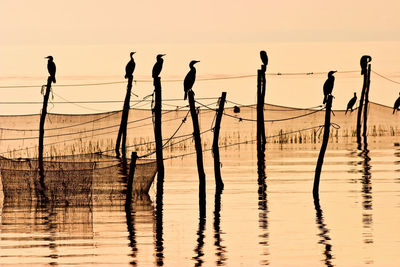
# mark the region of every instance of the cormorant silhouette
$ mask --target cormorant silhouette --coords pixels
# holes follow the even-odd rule
[[[194,83],[196,78],[196,70],[194,66],[194,64],[195,64],[201,61],[192,60],[189,65],[190,69],[190,70],[187,74],[184,80],[184,100],[186,100],[188,91],[192,89]]]
[[[367,68],[368,63],[373,59],[368,55],[365,55],[361,57],[360,61],[361,71],[361,75],[366,74]]]
[[[263,65],[266,66],[268,65],[268,57],[266,51],[262,50],[261,52],[260,50],[260,55]]]
[[[125,79],[129,79],[128,78],[133,76],[133,73],[135,69],[136,64],[135,63],[134,59],[133,58],[133,54],[137,53],[135,52],[131,52],[130,55],[130,60],[127,64],[125,70],[126,70]]]
[[[56,66],[53,60],[53,57],[51,56],[46,56],[48,57],[44,57],[48,59],[48,62],[47,67],[48,71],[53,83],[56,83],[56,77],[55,79],[56,70]]]
[[[331,95],[334,86],[335,76],[334,78],[333,74],[338,71],[330,71],[328,74],[328,78],[325,82],[323,88],[324,97],[323,104],[325,104],[327,100],[328,95]]]
[[[158,54],[156,58],[157,60],[153,68],[152,73],[152,77],[155,78],[159,76],[162,69],[163,63],[164,61],[162,57],[166,55],[164,54]]]
[[[393,110],[393,114],[396,112],[394,111],[398,111],[400,106],[400,94],[399,92],[399,97],[397,99],[394,104]]]
[[[353,107],[356,102],[357,98],[356,93],[355,91],[354,94],[353,98],[351,98],[347,105],[347,108],[345,114],[345,116],[350,108],[352,114],[353,111]]]

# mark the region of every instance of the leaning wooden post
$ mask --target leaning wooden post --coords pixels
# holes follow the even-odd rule
[[[126,148],[127,128],[127,123],[129,115],[130,103],[131,92],[132,86],[133,76],[129,76],[131,77],[128,77],[128,82],[126,95],[125,99],[122,113],[121,118],[121,122],[116,142],[115,152],[117,157],[120,157],[120,152],[119,150],[121,146],[121,137],[122,139],[122,146],[121,150],[124,158],[125,156],[126,158]]]
[[[363,138],[366,139],[367,133],[367,122],[368,110],[369,98],[370,80],[371,64],[368,64],[368,70],[366,75],[367,77],[367,81],[365,93],[365,104],[363,118]]]
[[[40,119],[39,134],[39,152],[38,154],[39,166],[40,176],[42,180],[44,176],[43,159],[43,148],[44,130],[44,126],[47,113],[47,108],[49,96],[53,79],[50,75],[47,81],[46,90],[44,96],[43,105]]]
[[[130,205],[132,200],[133,186],[133,181],[135,172],[137,156],[137,152],[132,152],[131,156],[131,160],[128,178],[127,184],[126,197],[126,205]]]
[[[155,103],[153,111],[155,118],[155,125],[154,130],[156,150],[157,166],[158,173],[157,176],[157,192],[161,194],[163,190],[164,176],[163,152],[162,135],[162,117],[161,113],[162,107],[161,79],[160,77],[154,77],[155,97]]]
[[[201,208],[205,208],[206,194],[206,178],[203,165],[203,158],[201,141],[199,125],[197,111],[195,106],[194,93],[192,90],[189,90],[188,93],[189,106],[193,124],[193,132],[197,157],[197,161],[199,180],[199,199]]]
[[[363,85],[359,105],[357,116],[357,122],[356,129],[357,139],[358,149],[361,149],[361,121],[362,113],[364,102],[365,95],[367,84],[368,75],[369,74],[365,73],[363,75]]]
[[[314,197],[318,197],[319,193],[319,188],[320,176],[325,154],[329,139],[331,120],[332,96],[333,95],[329,95],[326,104],[325,120],[323,141],[321,147],[321,149],[319,155],[315,172],[315,175],[313,189],[313,193]]]
[[[224,107],[226,99],[226,92],[222,92],[222,94],[219,100],[219,108],[217,109],[217,113],[214,130],[213,142],[212,149],[214,160],[214,170],[215,176],[216,190],[222,190],[224,187],[224,185],[221,177],[220,164],[219,146],[218,142],[221,122],[224,109]]]

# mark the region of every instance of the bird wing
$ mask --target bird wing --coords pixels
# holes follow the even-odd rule
[[[191,89],[192,89],[195,79],[195,71],[194,73],[191,69],[186,76],[184,80],[184,90],[187,91]]]

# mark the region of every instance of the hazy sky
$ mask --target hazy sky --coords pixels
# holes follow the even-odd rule
[[[334,1],[318,0],[283,0],[279,1],[265,0],[246,1],[230,0],[204,0],[200,1],[180,0],[159,1],[115,0],[71,0],[67,1],[47,0],[0,0],[0,44],[71,44],[140,43],[155,42],[159,43],[178,42],[251,42],[284,41],[385,41],[400,40],[400,20],[398,16],[400,1],[394,0],[338,0]]]

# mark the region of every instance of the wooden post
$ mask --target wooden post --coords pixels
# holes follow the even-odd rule
[[[319,155],[315,172],[315,175],[313,189],[313,193],[314,197],[318,197],[319,193],[319,188],[320,176],[323,163],[324,159],[325,152],[328,144],[330,131],[331,119],[332,97],[333,99],[332,95],[329,95],[326,104],[325,122],[324,127],[324,134],[320,152]]]
[[[136,152],[132,152],[131,156],[131,160],[128,178],[127,184],[126,197],[126,205],[129,207],[132,201],[133,186],[133,182],[135,171],[136,166],[137,154]]]
[[[164,175],[163,153],[162,134],[162,118],[161,114],[162,106],[161,101],[162,103],[161,81],[160,77],[154,78],[155,96],[155,103],[153,111],[155,118],[155,125],[154,130],[156,150],[157,166],[158,173],[157,180],[157,191],[163,191]]]
[[[368,64],[368,69],[367,74],[365,74],[367,77],[367,81],[365,93],[365,104],[363,118],[363,134],[364,142],[366,142],[367,130],[367,120],[368,112],[369,98],[370,80],[371,64]]]
[[[221,191],[224,187],[224,185],[221,177],[220,164],[219,146],[218,142],[221,122],[224,109],[224,107],[226,99],[226,92],[222,92],[222,94],[219,101],[219,107],[217,110],[217,114],[215,124],[214,132],[212,149],[214,160],[214,167],[215,177],[216,189]]]
[[[43,105],[40,119],[39,134],[39,151],[38,155],[39,165],[39,169],[41,180],[41,184],[45,185],[44,184],[44,178],[43,157],[43,152],[44,126],[47,113],[47,108],[50,91],[53,78],[49,76],[47,81],[46,90],[44,96]]]
[[[357,122],[356,129],[357,139],[358,149],[361,149],[361,119],[364,102],[365,94],[368,81],[367,82],[368,76],[367,78],[368,74],[366,73],[364,73],[363,85],[359,105],[357,116]]]
[[[199,180],[199,193],[200,213],[205,212],[206,194],[206,177],[204,172],[203,161],[202,149],[198,117],[195,105],[194,94],[193,90],[188,90],[188,97],[191,115],[193,123],[193,132],[197,157],[197,161]]]
[[[129,77],[128,78],[128,82],[126,95],[125,99],[121,118],[121,122],[116,142],[115,152],[117,157],[120,157],[120,153],[119,151],[121,144],[121,137],[122,139],[122,147],[121,152],[122,150],[123,157],[126,157],[126,148],[127,128],[127,123],[129,114],[130,104],[131,91],[132,87],[133,76]]]
[[[266,139],[265,135],[264,114],[265,88],[265,75],[266,67],[263,65],[259,71],[258,69],[257,82],[257,155],[259,180],[265,179],[265,151]]]

